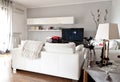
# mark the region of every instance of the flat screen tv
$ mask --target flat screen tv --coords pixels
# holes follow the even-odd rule
[[[62,39],[65,41],[77,42],[81,42],[82,43],[83,42],[84,32],[84,28],[63,28],[62,31]]]

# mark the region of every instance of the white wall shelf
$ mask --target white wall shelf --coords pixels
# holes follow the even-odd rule
[[[27,25],[39,25],[52,24],[74,24],[74,17],[53,17],[49,18],[28,18],[27,21]]]

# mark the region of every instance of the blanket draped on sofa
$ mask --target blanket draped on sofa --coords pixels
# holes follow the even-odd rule
[[[42,49],[43,45],[43,42],[37,41],[33,41],[30,40],[26,41],[23,47],[22,52],[22,56],[32,59],[35,59],[40,57],[40,53]]]

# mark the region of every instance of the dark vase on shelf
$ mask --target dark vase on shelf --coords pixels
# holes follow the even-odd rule
[[[55,28],[53,27],[49,27],[50,30],[53,30]]]

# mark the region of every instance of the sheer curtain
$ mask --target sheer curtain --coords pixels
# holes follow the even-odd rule
[[[6,50],[10,50],[12,37],[12,1],[8,0],[0,0],[0,52],[6,52]]]

